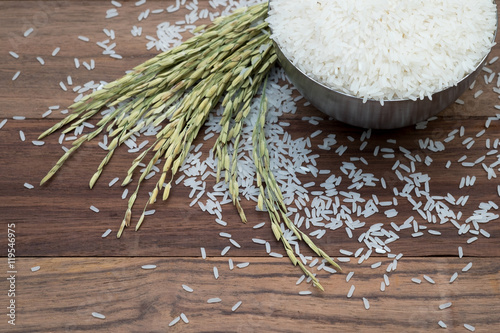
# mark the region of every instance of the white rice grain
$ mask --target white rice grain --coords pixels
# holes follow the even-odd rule
[[[157,268],[157,266],[153,264],[149,264],[141,266],[142,269],[147,270],[152,270]]]
[[[458,277],[458,273],[456,271],[451,277],[449,281],[449,283],[453,283],[457,278]]]
[[[211,304],[212,303],[218,303],[222,301],[220,298],[216,297],[215,298],[211,298],[207,300],[207,303]]]
[[[369,302],[367,298],[363,297],[362,300],[363,298],[363,303],[366,310],[367,310],[371,307],[370,306]]]
[[[473,262],[469,262],[466,266],[462,268],[462,272],[465,272],[469,271],[473,264],[471,263]]]
[[[218,269],[215,265],[213,268],[213,272],[215,279],[218,279],[219,278],[219,274]]]
[[[384,274],[383,277],[384,277],[384,281],[387,286],[391,285],[390,284],[389,278],[387,274]]]
[[[42,114],[42,118],[45,118],[49,116],[52,112],[52,110],[50,109],[48,110]]]
[[[92,316],[99,319],[104,319],[106,318],[103,314],[96,312],[92,312]]]
[[[113,9],[109,9],[106,11],[106,15],[105,17],[106,19],[115,17],[119,15],[116,9],[117,8],[111,8]]]
[[[262,228],[265,224],[265,222],[260,222],[262,223],[259,223],[254,226],[253,225],[253,229],[257,229]]]
[[[23,35],[25,36],[23,37],[28,37],[34,30],[35,29],[31,27],[29,28],[25,31]]]
[[[202,258],[205,259],[206,259],[206,251],[204,247],[201,247],[200,249]]]
[[[227,222],[224,221],[218,218],[214,220],[217,222],[215,223],[219,223],[218,224],[223,226],[227,226]]]
[[[479,238],[477,237],[473,236],[475,237],[469,237],[471,238],[467,239],[467,244],[470,244],[474,242]]]
[[[322,130],[318,130],[314,132],[309,136],[312,138],[313,138],[321,134],[322,132]]]
[[[240,263],[236,265],[238,268],[245,268],[249,266],[251,264],[248,262],[242,262],[244,263]]]
[[[102,235],[102,236],[100,237],[105,238],[113,231],[111,229],[107,229]]]
[[[242,301],[237,301],[239,302],[235,303],[231,309],[232,312],[236,311],[241,305],[242,303]]]
[[[182,314],[181,312],[180,317],[184,323],[189,323],[189,321],[187,317],[183,312]]]
[[[110,181],[108,185],[110,187],[112,187],[117,181],[118,183],[119,178],[120,177],[116,177]]]
[[[353,285],[352,284],[348,292],[347,297],[347,298],[351,298],[355,290],[355,286]]]
[[[452,306],[452,303],[450,302],[446,302],[448,303],[444,303],[439,305],[439,309],[442,310],[448,308]]]
[[[170,327],[174,325],[178,322],[180,321],[180,316],[178,316],[174,318],[168,325]]]
[[[469,324],[465,323],[464,326],[466,329],[472,332],[473,332],[475,331],[475,327]]]
[[[194,290],[190,287],[184,284],[182,284],[182,288],[186,291],[192,293]]]
[[[226,246],[221,252],[221,256],[223,256],[230,250],[231,246]]]
[[[61,88],[63,91],[67,91],[68,90],[65,84],[63,83],[65,82],[60,81],[59,84]]]
[[[432,284],[435,284],[435,281],[430,277],[426,275],[423,275],[423,278],[428,282]]]
[[[230,243],[237,248],[241,248],[241,245],[233,239],[231,239],[233,238],[229,239]]]
[[[22,71],[18,71],[13,75],[12,80],[13,81],[15,81],[19,76],[21,72]]]

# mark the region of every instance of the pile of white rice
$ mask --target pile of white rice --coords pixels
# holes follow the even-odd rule
[[[268,21],[273,32],[272,36],[284,53],[296,66],[316,80],[339,91],[365,99],[384,100],[430,98],[432,94],[454,85],[475,69],[494,44],[494,32],[496,28],[496,7],[492,0],[358,0],[354,1],[336,0],[272,0]]]

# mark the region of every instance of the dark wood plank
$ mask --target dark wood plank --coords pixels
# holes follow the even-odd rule
[[[383,268],[373,269],[352,264],[345,268],[357,270],[348,284],[343,275],[318,272],[326,288],[324,293],[306,284],[294,285],[298,277],[297,270],[284,259],[237,258],[235,264],[249,260],[250,266],[230,271],[225,258],[193,259],[144,257],[146,258],[22,258],[18,264],[18,326],[11,332],[59,332],[69,330],[73,332],[102,331],[116,332],[125,331],[140,331],[147,327],[148,332],[163,332],[167,330],[175,332],[251,332],[262,331],[285,332],[302,332],[309,329],[318,332],[342,331],[351,332],[369,331],[374,332],[419,332],[439,329],[438,321],[442,319],[452,331],[462,331],[464,322],[476,326],[476,332],[492,332],[500,323],[497,311],[500,305],[499,274],[496,259],[473,258],[473,269],[464,273],[460,271],[470,259],[436,258],[401,258],[396,272],[389,274],[390,284],[383,293],[379,288],[384,272]],[[184,312],[190,321],[187,325],[181,321],[169,329],[168,324]],[[140,268],[145,264],[157,264],[157,269],[147,271]],[[447,281],[456,270],[460,272],[458,279],[451,284]],[[437,284],[431,284],[422,279],[422,273],[432,277]],[[207,304],[207,299],[221,297],[222,303]],[[357,286],[351,299],[346,297],[351,285]],[[104,320],[93,318],[92,311],[106,315]],[[370,309],[364,310],[362,297],[369,299]],[[241,299],[242,304],[236,312],[231,311],[232,306]],[[220,276],[217,281],[213,275],[213,266],[218,267]],[[452,303],[450,308],[439,311],[439,304]],[[195,290],[191,294],[183,290],[182,283]],[[312,290],[312,295],[301,296],[299,291]],[[411,282],[412,277],[423,280],[421,284]],[[39,271],[31,272],[30,267],[41,266]]]
[[[262,246],[252,243],[251,238],[260,237],[272,242],[270,226],[255,231],[252,226],[262,221],[268,221],[267,213],[255,212],[255,202],[243,200],[249,219],[248,225],[242,225],[231,203],[225,206],[222,218],[230,224],[224,228],[215,222],[215,216],[202,212],[198,206],[190,207],[189,189],[180,184],[174,187],[171,197],[166,203],[160,201],[151,207],[158,211],[155,215],[149,216],[139,232],[127,229],[122,240],[101,240],[99,236],[109,227],[116,232],[126,210],[126,200],[121,199],[123,190],[118,184],[109,189],[108,182],[117,176],[123,178],[133,156],[125,152],[118,153],[103,175],[102,180],[92,191],[88,187],[88,182],[105,153],[93,142],[76,153],[49,184],[39,187],[38,183],[63,152],[58,146],[57,135],[48,139],[46,145],[37,148],[27,141],[36,137],[50,122],[46,120],[10,122],[0,132],[7,139],[0,144],[0,159],[4,173],[0,185],[0,202],[5,220],[19,223],[20,251],[23,255],[61,255],[65,256],[84,255],[197,255],[199,246],[205,246],[216,253],[228,244],[226,239],[218,236],[219,231],[229,232],[245,249],[242,254],[263,255]],[[342,157],[316,149],[320,155],[318,168],[331,169],[333,174],[342,175],[339,168],[353,157],[365,156],[368,166],[358,162],[359,167],[387,181],[388,189],[384,190],[381,186],[363,188],[358,192],[368,199],[375,193],[381,201],[393,200],[392,186],[402,189],[405,184],[398,179],[391,169],[397,159],[409,165],[401,153],[394,159],[375,158],[370,152],[376,147],[403,147],[422,157],[429,156],[434,160],[430,167],[417,162],[417,170],[431,176],[431,194],[444,196],[449,192],[456,198],[467,194],[471,197],[465,207],[452,207],[456,213],[460,210],[465,218],[472,215],[481,202],[498,201],[495,179],[489,181],[483,167],[465,168],[456,162],[466,152],[469,160],[474,160],[488,152],[483,137],[477,139],[477,148],[465,151],[460,138],[448,143],[445,152],[435,153],[418,148],[418,139],[430,138],[441,141],[455,125],[454,120],[441,119],[430,123],[426,130],[407,129],[388,132],[374,132],[361,156],[357,145],[349,142],[346,136],[360,137],[362,130],[352,128],[346,131],[342,125],[332,121],[326,121],[310,130],[305,122],[298,120],[291,125],[290,132],[306,136],[318,128],[336,133],[340,144],[353,146]],[[368,222],[366,227],[354,232],[354,237],[349,240],[343,228],[328,232],[326,237],[318,240],[318,245],[336,255],[341,247],[353,251],[359,247],[358,236],[374,223],[382,223],[391,230],[389,223],[393,221],[400,225],[411,215],[429,228],[441,231],[443,236],[426,235],[423,239],[410,237],[413,229],[399,233],[404,239],[391,244],[392,251],[422,255],[456,255],[456,248],[460,245],[466,247],[469,255],[484,256],[498,256],[499,224],[489,223],[483,227],[493,236],[489,239],[480,236],[480,240],[471,244],[465,244],[470,235],[457,236],[457,228],[450,224],[427,224],[404,198],[398,198],[398,217],[389,219],[383,214],[384,206],[375,216],[360,220]],[[150,181],[143,185],[135,212],[137,217],[154,183]],[[484,126],[484,119],[467,121],[467,137],[476,133]],[[476,185],[459,190],[460,178],[468,175],[477,177]],[[300,178],[303,183],[315,180],[318,185],[330,175],[324,175],[316,179],[309,175]],[[498,121],[487,130],[493,139],[500,126]],[[17,133],[21,127],[26,132],[27,142],[21,142]],[[349,191],[350,181],[344,180],[339,187],[338,191]],[[35,185],[36,189],[28,190],[22,185],[26,182]],[[92,204],[102,210],[97,214],[88,209]],[[313,147],[322,144],[320,136],[313,139]],[[495,154],[485,160],[488,165],[497,159]],[[82,237],[89,237],[92,242],[77,242]],[[387,143],[388,138],[397,139],[397,145]],[[452,166],[446,170],[445,165],[448,160],[453,161]],[[158,230],[166,237],[158,239]],[[205,155],[211,146],[203,147]],[[51,234],[61,237],[46,237]],[[131,192],[135,186],[128,186]]]
[[[128,70],[159,53],[156,48],[146,50],[147,39],[145,35],[156,36],[156,26],[167,20],[173,23],[183,19],[188,10],[170,13],[150,14],[147,20],[138,21],[138,15],[147,9],[166,9],[176,1],[148,2],[146,6],[138,7],[134,5],[135,1],[123,1],[117,17],[105,19],[107,9],[116,8],[108,1],[0,1],[0,19],[2,23],[0,41],[4,45],[2,55],[2,65],[0,79],[0,95],[3,104],[2,116],[7,117],[18,115],[38,118],[50,105],[60,105],[64,108],[70,105],[77,94],[63,91],[59,86],[59,81],[65,81],[67,76],[72,75],[74,86],[81,85],[92,80],[98,81],[103,80],[109,82],[120,77]],[[95,43],[108,39],[102,28],[113,29],[115,33],[116,53],[122,55],[123,59],[114,59],[102,53],[103,49]],[[81,62],[95,60],[96,68],[89,72],[83,65],[76,69],[74,63],[74,58],[79,58]],[[131,36],[130,30],[134,24],[143,28],[142,37]],[[30,27],[36,28],[26,39],[22,34]],[[7,51],[14,51],[20,55],[20,59],[15,59],[9,55]],[[21,74],[15,82],[10,81],[17,70],[21,70]],[[90,38],[90,42],[85,42],[78,39],[81,34]],[[209,6],[207,1],[200,1],[200,10]],[[45,61],[44,67],[35,59],[40,55]],[[56,47],[61,47],[56,57],[50,56]],[[208,19],[199,19],[198,24],[208,23]],[[184,39],[189,38],[192,34],[184,33]]]

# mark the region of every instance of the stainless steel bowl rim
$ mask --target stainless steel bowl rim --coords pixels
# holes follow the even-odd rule
[[[456,101],[469,87],[474,82],[492,49],[485,55],[477,67],[454,85],[422,99],[406,99],[384,100],[382,105],[380,100],[361,98],[335,90],[312,78],[292,63],[289,58],[285,55],[277,42],[273,40],[278,60],[293,85],[315,108],[341,122],[362,128],[385,129],[391,129],[409,126],[424,121],[437,114]],[[498,9],[494,6],[497,13],[494,37],[496,37],[498,24]],[[272,3],[268,2],[268,12]]]
[[[281,52],[290,62],[293,66],[305,76],[309,77],[308,78],[326,89],[331,90],[339,94],[343,95],[347,97],[359,99],[363,100],[363,98],[337,90],[336,88],[328,86],[312,77],[308,74],[303,71],[303,70],[293,63],[276,41],[272,39],[274,46],[281,51]],[[464,81],[473,74],[477,69],[481,67],[489,55],[491,51],[491,49],[479,62],[473,70],[452,86],[447,87],[441,90],[434,92],[432,96],[446,90],[459,85],[460,83]],[[383,102],[391,102],[414,101],[410,99],[388,99]],[[498,27],[498,8],[497,11],[497,18],[496,27],[493,36],[493,40],[497,39],[496,38]],[[268,12],[269,12],[272,0],[269,0],[268,5]],[[367,101],[374,101],[379,102],[381,101],[369,98],[368,97]],[[269,28],[272,35],[272,29],[270,26]]]

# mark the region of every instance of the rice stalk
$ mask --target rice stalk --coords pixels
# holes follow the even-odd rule
[[[324,251],[317,247],[311,239],[291,222],[287,214],[287,209],[280,189],[272,173],[268,148],[264,130],[266,121],[267,108],[267,98],[265,94],[266,84],[264,82],[258,119],[254,126],[252,135],[253,149],[253,160],[256,166],[257,178],[257,185],[260,191],[258,202],[259,207],[262,211],[265,207],[269,214],[271,222],[271,227],[276,240],[281,241],[289,258],[294,265],[299,265],[306,276],[310,278],[315,286],[322,290],[324,290],[318,280],[305,266],[301,261],[297,259],[288,240],[284,236],[284,232],[281,225],[282,222],[284,227],[290,229],[299,240],[303,240],[317,255],[322,257],[339,271],[341,271],[340,266],[329,256]]]
[[[94,187],[116,150],[140,131],[150,126],[164,126],[156,135],[156,140],[133,160],[121,185],[129,185],[141,165],[141,171],[134,190],[128,200],[126,211],[117,234],[119,239],[132,220],[132,212],[138,198],[141,186],[156,164],[163,162],[163,167],[150,196],[145,202],[142,212],[135,226],[137,231],[144,221],[147,207],[155,202],[159,195],[163,201],[168,199],[174,178],[188,156],[191,146],[212,110],[220,103],[224,107],[220,123],[222,129],[213,147],[217,161],[217,183],[224,172],[231,197],[242,221],[246,223],[246,216],[239,202],[238,167],[238,148],[242,136],[243,124],[251,109],[251,103],[276,60],[276,56],[270,40],[267,24],[264,19],[267,13],[267,3],[235,11],[232,15],[218,18],[201,33],[189,39],[177,47],[162,53],[137,66],[127,74],[79,100],[69,107],[72,113],[42,133],[39,140],[59,130],[65,133],[72,132],[94,117],[104,108],[111,110],[98,121],[94,130],[76,140],[73,145],[58,161],[42,180],[41,185],[53,177],[71,155],[86,142],[90,141],[103,132],[107,132],[111,141],[106,155],[89,181],[90,188]],[[281,228],[281,221],[318,254],[338,268],[336,264],[288,219],[282,195],[269,167],[269,156],[265,142],[264,127],[266,110],[264,104],[253,134],[254,146],[254,158],[258,172],[256,177],[261,191],[258,204],[268,208],[272,223],[271,228],[277,240],[282,242],[292,263],[299,266],[319,289],[323,289],[317,280],[296,257]]]

